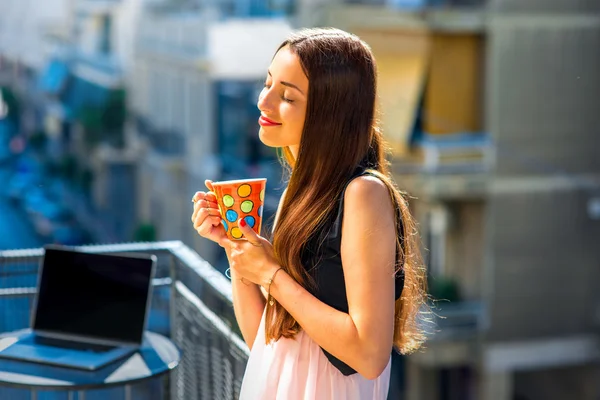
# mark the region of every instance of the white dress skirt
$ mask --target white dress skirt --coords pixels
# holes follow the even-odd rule
[[[383,372],[379,377],[373,380],[366,379],[357,373],[345,376],[331,364],[319,346],[303,331],[299,332],[294,339],[282,338],[270,344],[265,344],[265,311],[262,317],[246,368],[241,390],[240,400],[386,400],[389,387],[391,363],[391,358]]]

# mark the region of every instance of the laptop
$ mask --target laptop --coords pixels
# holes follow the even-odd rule
[[[156,265],[156,256],[133,254],[101,254],[79,251],[61,246],[45,246],[45,252],[38,274],[37,292],[32,313],[31,329],[12,341],[0,340],[0,357],[92,371],[137,352],[142,343],[151,299],[152,281]]]

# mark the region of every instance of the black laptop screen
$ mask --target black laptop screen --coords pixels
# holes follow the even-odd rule
[[[95,254],[47,248],[45,254],[38,286],[39,290],[33,328],[36,330],[125,342],[141,343],[145,323],[146,309],[150,293],[149,289],[153,273],[154,262],[151,257],[135,257]]]

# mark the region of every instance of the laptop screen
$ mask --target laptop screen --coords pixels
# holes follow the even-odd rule
[[[33,329],[50,333],[80,336],[120,342],[141,343],[145,326],[146,313],[150,295],[150,286],[154,271],[155,256],[130,256],[86,253],[47,247],[45,253],[38,285],[38,293],[33,325]]]

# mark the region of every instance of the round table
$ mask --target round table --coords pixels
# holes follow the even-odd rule
[[[129,356],[114,362],[100,369],[93,371],[88,371],[18,360],[0,358],[0,385],[4,386],[32,390],[32,399],[37,399],[37,390],[59,390],[68,391],[71,399],[74,392],[78,392],[78,400],[85,399],[84,390],[93,389],[102,389],[117,386],[125,386],[125,399],[131,400],[131,385],[140,382],[158,377],[172,370],[178,366],[181,355],[179,350],[171,340],[160,334],[145,331],[143,343],[137,351]],[[20,330],[10,333],[2,334],[0,338],[19,337],[30,330]]]

